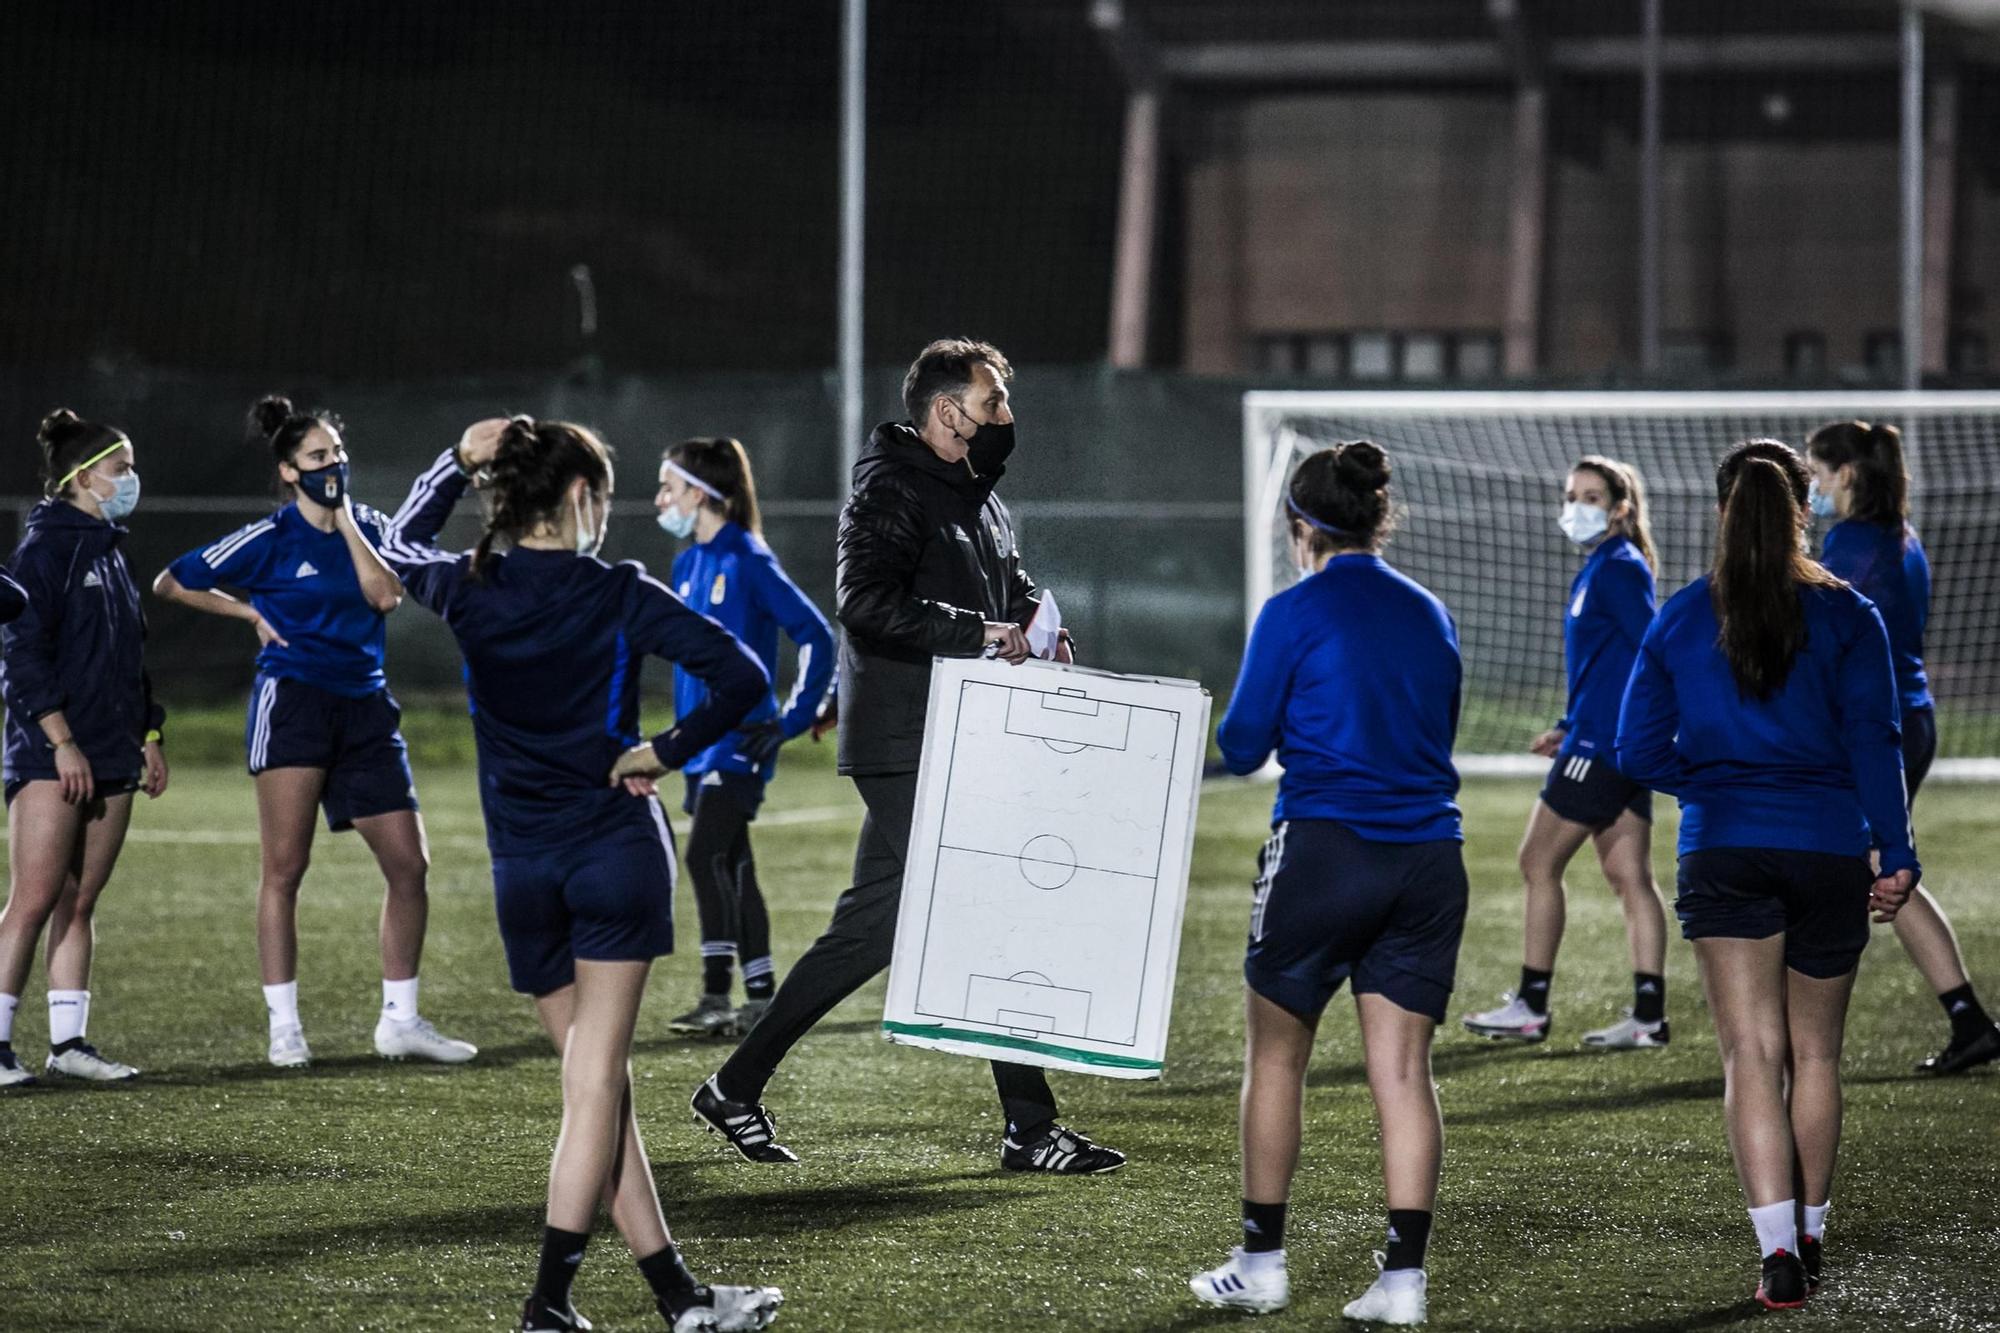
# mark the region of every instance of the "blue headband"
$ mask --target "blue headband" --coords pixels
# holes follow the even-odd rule
[[[1365,540],[1359,534],[1324,523],[1305,511],[1288,495],[1285,502],[1289,511],[1299,519],[1318,531],[1331,537],[1345,541],[1365,545]]]

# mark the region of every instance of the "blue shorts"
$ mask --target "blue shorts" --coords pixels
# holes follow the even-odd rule
[[[610,961],[649,960],[672,952],[675,862],[671,832],[658,802],[633,800],[635,818],[628,825],[600,838],[536,854],[494,856],[493,869],[497,913],[512,989],[538,997],[572,984],[575,960]]]
[[[1279,824],[1261,853],[1245,967],[1245,980],[1254,992],[1303,1018],[1318,1014],[1351,975],[1355,993],[1376,992],[1405,1010],[1444,1020],[1467,910],[1468,886],[1460,842],[1451,839],[1402,844],[1367,840],[1335,820],[1294,820]]]
[[[350,829],[357,819],[419,808],[404,740],[399,733],[400,707],[387,689],[357,700],[295,680],[260,674],[251,695],[246,726],[247,764],[252,775],[271,769],[300,767],[325,770],[326,778],[321,800],[329,830]]]
[[[1822,979],[1842,976],[1854,969],[1871,936],[1867,902],[1875,875],[1866,857],[1785,849],[1711,848],[1684,853],[1679,860],[1676,909],[1685,939],[1722,938],[1761,939],[1783,932],[1786,966],[1805,975]]]
[[[740,807],[746,820],[754,820],[765,794],[766,780],[758,774],[711,770],[700,774],[685,774],[685,792],[683,812],[691,816],[695,813],[698,797],[703,789],[723,794]]]
[[[1561,818],[1602,833],[1628,810],[1650,823],[1652,819],[1652,791],[1630,780],[1614,768],[1608,755],[1600,751],[1579,751],[1558,756],[1540,794],[1540,800]]]
[[[1913,802],[1936,756],[1937,734],[1935,711],[1931,708],[1916,708],[1903,711],[1901,718],[1902,749],[1907,797]]]

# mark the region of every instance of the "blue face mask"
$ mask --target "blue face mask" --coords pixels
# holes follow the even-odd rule
[[[1823,519],[1837,517],[1838,511],[1833,498],[1823,491],[1816,478],[1809,483],[1808,506],[1813,515]]]
[[[113,493],[108,497],[97,496],[100,513],[108,521],[117,522],[128,516],[135,510],[140,498],[141,490],[140,479],[136,471],[129,471],[113,480]]]
[[[344,461],[310,471],[300,470],[298,488],[302,496],[328,508],[338,507],[347,492],[350,472],[348,463]]]
[[[697,516],[693,513],[686,512],[673,505],[658,513],[656,520],[661,529],[676,539],[685,539],[693,536],[696,526]]]

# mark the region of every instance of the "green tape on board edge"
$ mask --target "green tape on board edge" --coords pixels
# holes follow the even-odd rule
[[[1134,1070],[1162,1071],[1162,1062],[1061,1046],[1030,1039],[941,1026],[898,1023],[885,1020],[881,1026],[885,1035],[903,1035],[934,1040],[955,1040],[986,1046],[1044,1054],[1091,1065]]]

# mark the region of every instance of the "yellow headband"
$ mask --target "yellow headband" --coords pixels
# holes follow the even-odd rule
[[[129,441],[121,439],[116,443],[74,467],[69,473],[65,474],[57,484],[59,490],[64,487],[79,474],[127,445]]]

